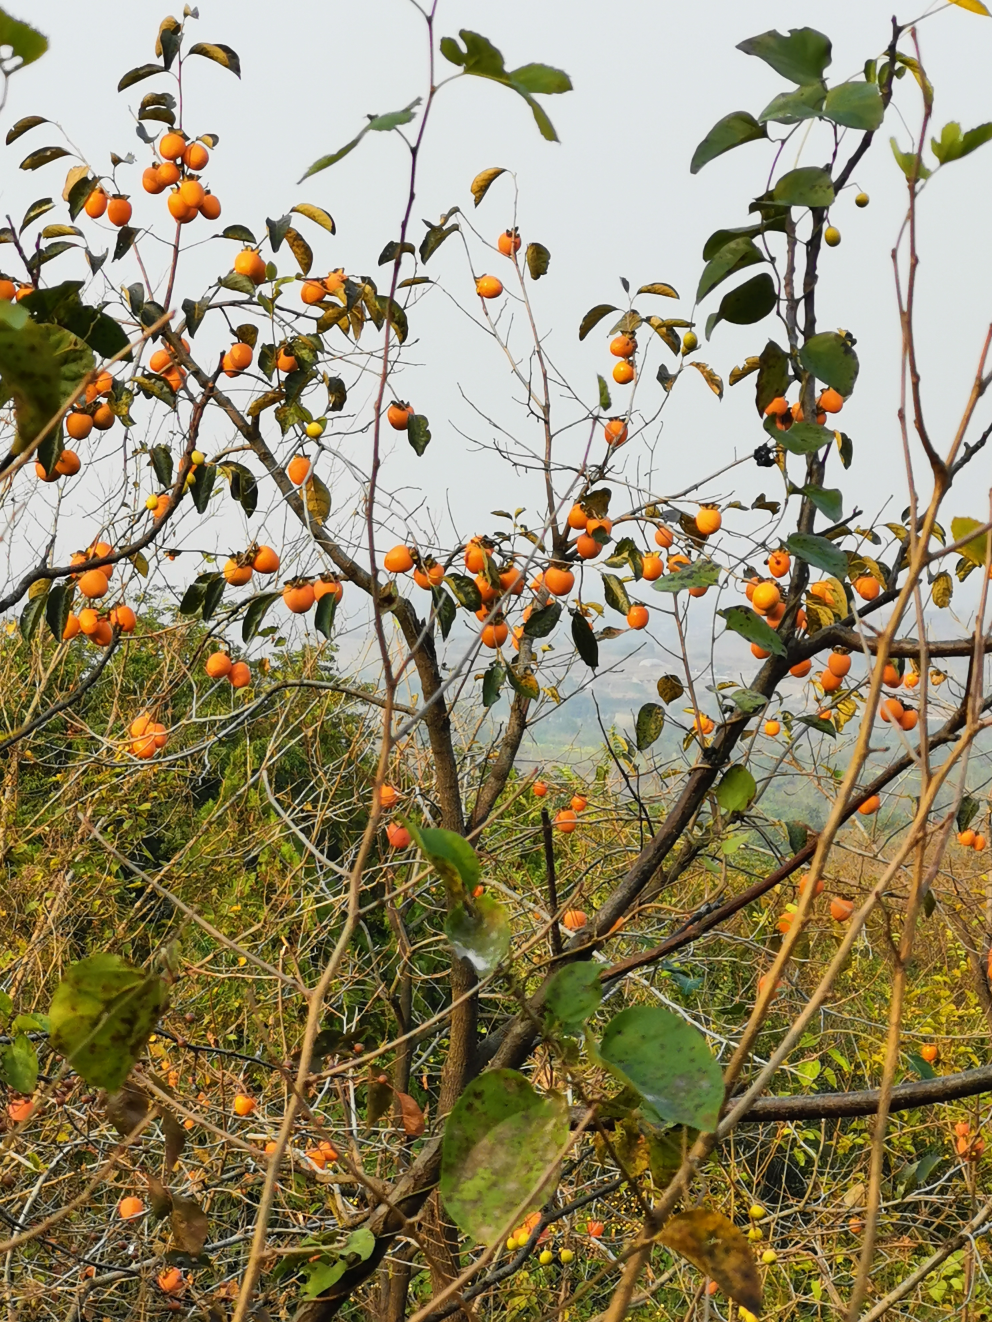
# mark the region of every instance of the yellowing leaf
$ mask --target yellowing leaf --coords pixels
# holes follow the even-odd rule
[[[285,241],[290,248],[304,276],[308,275],[312,266],[313,258],[312,250],[299,232],[295,228],[289,227],[285,233]]]
[[[694,360],[689,365],[696,369],[702,376],[712,391],[722,400],[724,388],[722,378],[711,368],[707,364]]]
[[[659,1236],[660,1242],[683,1256],[716,1282],[724,1293],[755,1315],[760,1315],[762,1304],[761,1284],[750,1245],[740,1230],[721,1213],[707,1208],[696,1208],[672,1218]]]
[[[943,571],[936,576],[932,585],[932,598],[935,605],[939,608],[947,608],[950,604],[953,592],[953,582],[950,575],[947,571]]]
[[[989,10],[981,0],[950,0],[951,3],[970,12],[985,16],[992,16]]]
[[[335,222],[329,213],[321,208],[309,203],[302,203],[294,206],[291,210],[310,219],[332,234],[336,233]]]
[[[323,522],[328,516],[331,506],[331,499],[329,490],[319,477],[315,475],[306,482],[305,493],[306,505],[311,517],[318,522]]]
[[[480,172],[473,180],[470,187],[476,207],[480,204],[492,183],[505,171],[505,167],[493,167]]]
[[[643,294],[653,294],[678,299],[679,296],[674,288],[668,284],[659,282],[641,286],[637,291],[638,295]]]

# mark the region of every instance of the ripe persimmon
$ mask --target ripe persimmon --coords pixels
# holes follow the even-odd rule
[[[830,693],[838,691],[842,686],[843,682],[842,678],[829,669],[825,669],[819,676],[819,682],[825,693]]]
[[[554,823],[555,828],[565,834],[573,833],[576,828],[577,822],[577,814],[571,809],[566,809],[562,808],[555,814]]]
[[[763,729],[764,734],[769,737],[775,737],[780,733],[781,727],[780,723],[776,720],[771,719],[764,722]]]
[[[201,216],[210,221],[215,221],[220,217],[222,208],[219,200],[215,194],[207,192],[199,208]]]
[[[577,793],[570,799],[570,808],[577,814],[585,810],[588,805],[588,801],[586,797]]]
[[[958,833],[957,837],[958,843],[964,847],[969,848],[973,847],[976,836],[975,832],[969,828]]]
[[[532,793],[537,797],[542,798],[546,796],[548,792],[548,788],[547,784],[541,781],[535,781],[532,787]]]
[[[844,398],[838,391],[831,387],[827,387],[821,393],[817,401],[817,409],[827,414],[835,414],[840,412],[844,404]]]
[[[883,700],[879,705],[878,711],[880,719],[885,722],[893,721],[897,723],[900,722],[904,714],[904,708],[897,698],[889,698]]]
[[[840,678],[845,677],[851,669],[852,659],[848,653],[833,651],[827,659],[827,667],[832,673]]]
[[[525,584],[525,576],[516,566],[512,564],[499,573],[499,579],[503,592],[518,596],[522,594]]]
[[[392,428],[399,431],[404,431],[408,429],[410,419],[414,414],[414,410],[408,402],[395,401],[387,408],[387,420]]]
[[[233,689],[240,689],[249,685],[251,681],[251,672],[249,667],[244,661],[236,661],[232,666],[227,677]]]
[[[880,807],[880,796],[876,794],[871,796],[862,803],[857,810],[859,814],[867,816],[872,815],[878,811]]]
[[[272,547],[265,545],[260,545],[255,552],[250,565],[254,571],[263,574],[269,575],[277,572],[280,566],[280,557]]]
[[[63,630],[62,637],[63,641],[70,641],[79,634],[81,630],[79,618],[74,613],[70,612]]]
[[[189,170],[199,173],[205,168],[209,161],[209,153],[206,147],[200,142],[193,142],[188,144],[182,154],[182,160]]]
[[[982,852],[986,847],[987,842],[985,836],[980,833],[977,833],[972,847],[978,852]]]
[[[887,663],[883,670],[883,684],[889,687],[896,688],[900,687],[902,683],[902,679],[896,666],[891,663]]]
[[[98,611],[91,607],[86,607],[80,610],[78,618],[78,627],[84,636],[90,637],[96,632],[100,617]]]
[[[93,418],[89,414],[73,411],[65,415],[65,429],[70,438],[76,441],[86,440],[93,428]]]
[[[237,341],[231,347],[228,354],[237,370],[244,370],[251,365],[253,358],[253,351],[250,345],[241,341]]]
[[[604,436],[608,445],[619,446],[626,442],[628,435],[628,427],[622,418],[612,418],[604,425]]]
[[[751,600],[756,613],[765,614],[777,606],[781,599],[781,595],[778,587],[775,583],[767,582],[762,582],[755,587]]]
[[[672,546],[674,539],[671,529],[666,525],[663,524],[656,527],[654,535],[654,539],[657,545],[663,549],[667,549]]]
[[[312,305],[319,302],[326,297],[327,291],[322,281],[314,280],[307,280],[303,282],[301,290],[301,298],[304,304],[308,305]]]
[[[0,301],[6,301],[10,302],[14,301],[17,293],[17,287],[13,282],[5,278],[0,278]]]
[[[339,604],[343,596],[343,585],[337,578],[322,575],[314,583],[314,590],[315,600],[319,601],[324,595],[333,595]]]
[[[135,1196],[126,1196],[119,1201],[117,1209],[119,1215],[121,1219],[129,1219],[140,1215],[144,1212],[145,1207],[141,1199]]]
[[[870,575],[863,575],[853,580],[852,586],[859,597],[866,601],[874,601],[880,594],[881,586],[876,578]]]
[[[328,293],[335,294],[344,286],[346,279],[344,268],[337,268],[329,273],[323,282]]]
[[[465,566],[471,574],[478,574],[484,569],[487,556],[487,551],[478,538],[474,538],[465,546],[464,557]]]
[[[804,894],[809,882],[809,875],[808,873],[801,876],[798,886],[798,890],[800,894]],[[814,888],[814,893],[817,897],[824,892],[825,884],[822,877],[818,879]]]
[[[181,176],[181,172],[175,161],[167,160],[160,163],[157,168],[158,176],[164,187],[171,187],[179,182]]]
[[[589,516],[580,503],[575,503],[571,508],[567,517],[567,526],[574,530],[585,530]]]
[[[905,709],[903,714],[899,719],[898,723],[901,729],[906,732],[910,732],[915,729],[919,721],[919,714],[917,710],[913,709]]]
[[[412,838],[409,831],[400,822],[390,822],[386,827],[387,838],[389,842],[390,847],[396,849],[406,849],[411,843]]]
[[[812,661],[809,659],[805,659],[794,666],[790,668],[790,674],[795,677],[802,678],[809,674],[812,667]]]
[[[116,415],[111,406],[107,403],[101,403],[94,411],[92,418],[93,426],[100,431],[106,431],[110,429],[114,426],[116,419]]]
[[[188,221],[196,214],[194,209],[189,206],[182,196],[181,192],[176,188],[171,192],[167,201],[167,206],[171,216],[178,222]]]
[[[693,720],[693,728],[695,732],[705,735],[712,733],[715,727],[713,720],[704,713],[701,714]]]
[[[521,246],[522,241],[518,231],[515,227],[506,230],[498,236],[497,242],[497,246],[500,253],[505,256],[510,256],[518,252]]]
[[[254,1099],[247,1095],[242,1093],[237,1093],[233,1100],[233,1108],[235,1115],[243,1118],[252,1114],[257,1107],[257,1103]]]
[[[315,599],[314,589],[312,583],[304,581],[295,581],[285,585],[282,594],[284,602],[292,613],[301,614],[305,613],[314,605]]]
[[[181,158],[186,148],[186,141],[184,136],[180,133],[171,130],[166,132],[160,140],[158,148],[160,156],[167,160],[176,160]]]
[[[585,912],[578,909],[569,909],[563,914],[562,923],[569,931],[578,931],[586,925],[588,920]],[[564,813],[570,810],[563,810]],[[562,826],[558,829],[564,829]]]
[[[578,555],[582,559],[593,559],[601,553],[603,546],[593,537],[587,533],[583,533],[576,540],[574,544]]]
[[[761,648],[759,644],[755,643],[751,643],[750,648],[752,654],[756,659],[763,660],[770,658],[771,653],[765,649]]]
[[[769,571],[773,577],[780,578],[789,573],[791,566],[791,560],[789,554],[783,550],[778,550],[770,554],[767,561]]]
[[[508,624],[501,620],[485,625],[481,633],[481,639],[484,646],[493,649],[502,646],[505,642],[509,632]]]
[[[615,366],[612,373],[613,379],[617,384],[624,385],[631,383],[635,377],[635,370],[632,364],[625,359],[618,362]]]
[[[478,295],[484,299],[492,299],[497,297],[503,293],[503,287],[501,281],[493,275],[483,275],[476,280],[476,290]]]
[[[384,784],[379,791],[380,805],[385,811],[393,808],[398,801],[400,796],[397,790],[392,786],[388,784]]]
[[[654,581],[663,575],[664,569],[664,565],[661,556],[653,553],[648,553],[643,556],[641,566],[642,577],[647,581]]]
[[[78,589],[83,596],[93,600],[104,596],[109,589],[108,579],[101,569],[92,569],[83,573],[78,580],[77,585]]]
[[[568,594],[574,586],[575,578],[572,571],[562,566],[552,564],[544,571],[544,583],[550,593],[556,596],[563,596]]]
[[[311,475],[313,468],[312,462],[304,455],[296,455],[289,463],[286,470],[290,481],[296,486],[302,486]]]
[[[443,565],[433,562],[426,562],[421,566],[415,569],[413,576],[416,584],[426,590],[439,585],[443,580],[445,572]],[[495,596],[494,590],[491,596]]]
[[[722,517],[719,510],[713,506],[702,506],[698,512],[695,519],[696,527],[703,536],[711,536],[722,526]]]
[[[909,670],[904,673],[903,680],[903,686],[908,689],[913,689],[919,685],[920,681],[920,672],[913,670]]]
[[[162,1271],[157,1278],[157,1284],[164,1293],[171,1295],[179,1295],[184,1291],[185,1283],[182,1272],[177,1266],[171,1266]]]
[[[130,221],[132,214],[132,206],[129,200],[121,195],[112,197],[107,205],[107,217],[111,224],[117,227],[122,227]]]
[[[98,184],[92,190],[86,200],[84,207],[86,214],[91,218],[100,218],[107,212],[109,200],[106,191]]]
[[[281,373],[287,375],[297,370],[297,361],[294,355],[288,352],[285,347],[280,347],[276,357],[276,368]]]
[[[250,582],[253,571],[251,563],[242,563],[241,558],[232,556],[225,563],[222,571],[225,579],[231,586],[242,586]]]
[[[131,607],[123,604],[112,608],[109,618],[111,626],[116,627],[120,632],[129,634],[133,632],[136,627],[137,619],[135,612]]]
[[[625,333],[620,333],[612,340],[609,346],[610,353],[616,357],[626,359],[632,357],[636,351],[637,345],[634,337]]]
[[[850,918],[854,911],[854,904],[849,900],[839,897],[832,897],[829,908],[831,916],[835,921],[842,922],[846,921]]]
[[[245,248],[235,258],[233,266],[235,272],[246,276],[257,285],[263,283],[266,277],[266,264],[258,252],[250,248]]]
[[[639,630],[645,628],[649,621],[649,613],[647,608],[640,604],[634,604],[627,613],[626,620],[628,627],[634,630]]]
[[[230,656],[226,652],[218,651],[207,657],[205,664],[205,671],[210,678],[219,679],[229,675],[234,664]]]
[[[939,1054],[939,1049],[936,1044],[928,1043],[921,1046],[919,1054],[923,1060],[929,1064],[932,1064],[937,1061]]]

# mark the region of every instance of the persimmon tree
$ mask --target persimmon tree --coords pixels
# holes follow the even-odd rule
[[[514,67],[478,32],[442,35],[434,5],[422,10],[428,61],[421,98],[371,118],[302,174],[301,185],[382,134],[408,167],[405,209],[383,233],[375,276],[316,261],[337,220],[305,196],[282,215],[235,222],[224,211],[222,134],[201,131],[202,78],[243,74],[234,48],[197,39],[197,11],[163,20],[151,60],[120,77],[142,146],[104,174],[44,115],[20,116],[5,134],[25,174],[68,168],[60,202],[43,196],[1,232],[0,370],[6,415],[0,486],[11,544],[4,733],[12,872],[45,886],[22,796],[40,796],[63,824],[53,904],[71,905],[67,875],[84,877],[94,915],[120,887],[138,894],[135,918],[62,943],[49,965],[29,970],[40,930],[9,959],[0,1073],[8,1090],[8,1153],[63,1112],[100,1129],[94,1169],[74,1161],[68,1197],[46,1168],[47,1212],[10,1214],[4,1251],[33,1262],[44,1249],[73,1258],[73,1317],[137,1281],[157,1306],[227,1309],[240,1322],[260,1301],[312,1322],[352,1307],[392,1319],[579,1311],[617,1321],[647,1299],[719,1309],[703,1277],[748,1321],[762,1311],[776,1254],[756,1260],[765,1208],[733,1221],[737,1185],[757,1181],[769,1132],[717,1174],[741,1127],[870,1115],[853,1269],[830,1279],[833,1305],[859,1318],[874,1274],[892,1114],[982,1094],[989,1066],[941,1074],[932,1043],[906,1061],[905,1019],[922,918],[940,905],[976,1011],[992,1024],[987,916],[973,877],[951,861],[985,850],[981,736],[992,704],[986,681],[990,509],[957,496],[985,459],[989,331],[953,435],[932,430],[916,340],[917,216],[942,172],[992,138],[992,124],[938,127],[917,28],[893,22],[857,78],[833,80],[830,38],[808,26],[740,43],[786,83],[760,114],[732,110],[697,145],[692,174],[746,147],[758,182],[704,245],[694,297],[683,273],[652,271],[581,318],[589,381],[572,387],[550,357],[531,293],[551,272],[550,248],[518,230],[513,172],[486,167],[417,232],[418,168],[436,100],[479,76],[521,96],[544,140],[557,138],[543,98],[572,91],[567,74],[541,62]],[[509,372],[527,428],[493,442],[527,487],[526,504],[480,532],[409,512],[391,476],[392,440],[405,437],[438,492],[448,464],[409,391],[409,347],[444,246],[464,261],[449,290]],[[868,467],[843,415],[860,382],[856,334],[818,323],[824,250],[841,243],[845,211],[870,204],[857,175],[900,92],[891,177],[907,199],[892,255],[902,372],[889,388],[903,443],[908,505],[900,520],[874,526],[845,492]],[[529,732],[623,661],[644,630],[673,656],[627,732],[605,730],[602,772],[588,785],[568,766],[522,773]],[[847,1066],[831,1091],[768,1092],[821,1019],[872,934],[886,986],[871,1005],[887,1022],[870,1081]],[[668,492],[649,443],[675,390],[709,404],[754,390],[753,436],[720,471]],[[139,1265],[106,1262],[80,1218],[125,1169],[142,1188],[113,1203],[119,1221],[168,1222]],[[670,957],[686,949],[716,989],[730,950],[749,999],[732,1023],[669,1001],[653,979],[662,972],[689,996],[697,986]],[[874,1319],[942,1268],[992,1215],[992,1203],[959,1214],[911,1271],[885,1270]],[[252,1191],[248,1211],[225,1239],[204,1188],[231,1163]],[[338,673],[334,647],[346,627],[373,640],[376,680]],[[823,795],[819,830],[774,811],[784,777]],[[984,1139],[960,1119],[953,1152],[972,1201]],[[573,1240],[602,1241],[605,1206],[623,1213],[623,1231],[580,1277]],[[754,354],[731,370],[719,363],[721,324],[753,327]],[[205,234],[222,270],[206,288],[188,288],[190,249]],[[37,33],[3,18],[16,62],[42,54]],[[773,489],[748,506],[735,497],[755,464]],[[957,579],[973,623],[942,629]],[[259,885],[220,903],[230,862]],[[852,876],[846,830],[861,829],[864,867]],[[688,637],[711,635],[707,664],[693,665]],[[247,933],[235,917],[244,905],[261,904]],[[216,976],[222,1011],[197,980]]]

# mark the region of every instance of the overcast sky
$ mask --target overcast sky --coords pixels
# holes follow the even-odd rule
[[[738,41],[770,28],[809,23],[834,39],[831,82],[854,75],[887,44],[889,3],[708,0],[688,7],[651,0],[440,0],[438,34],[478,29],[503,50],[509,66],[539,60],[567,70],[575,91],[543,100],[562,142],[545,143],[521,100],[494,83],[464,78],[442,92],[433,111],[414,211],[415,229],[457,203],[490,241],[511,221],[512,186],[501,179],[478,211],[472,211],[468,183],[481,168],[502,164],[518,175],[520,229],[552,250],[551,272],[534,290],[535,309],[550,352],[584,402],[595,400],[595,374],[613,366],[601,332],[578,344],[577,323],[591,304],[621,300],[618,278],[673,283],[683,301],[638,299],[642,311],[687,316],[702,264],[701,245],[716,227],[742,224],[772,159],[768,144],[749,144],[689,176],[691,152],[713,122],[733,109],[759,110],[787,85],[766,65],[735,50]],[[241,55],[242,80],[206,61],[187,64],[186,124],[221,136],[206,177],[224,205],[223,222],[240,221],[256,231],[300,200],[316,203],[335,215],[336,238],[301,221],[320,268],[374,273],[378,251],[395,235],[406,192],[407,152],[390,136],[371,134],[348,159],[301,185],[296,182],[314,159],[345,144],[370,114],[400,108],[424,91],[426,63],[421,20],[406,0],[300,0],[285,9],[248,0],[204,0],[192,39],[226,42]],[[885,141],[891,132],[906,146],[921,117],[919,98],[909,77],[855,181],[873,200],[862,212],[847,191],[831,213],[844,241],[822,259],[820,328],[847,327],[857,336],[862,378],[843,420],[857,447],[855,469],[829,477],[872,516],[898,517],[906,501],[896,422],[899,336],[889,255],[905,204],[905,186]],[[401,392],[430,418],[434,440],[423,461],[399,443],[385,473],[412,509],[423,494],[450,545],[451,518],[460,533],[492,525],[488,509],[539,504],[539,486],[473,450],[459,432],[486,443],[495,435],[484,414],[528,441],[535,438],[497,347],[438,289],[411,313],[413,348]],[[131,114],[145,91],[168,85],[162,78],[117,94],[119,75],[150,58],[163,7],[148,0],[32,0],[13,9],[50,36],[51,53],[13,80],[4,121],[35,112],[60,122],[85,155],[106,168],[109,149],[139,157],[118,176],[135,197],[136,223],[160,219],[163,199],[141,194],[139,177],[149,151],[136,139]],[[925,398],[938,448],[946,448],[968,390],[992,307],[987,208],[992,145],[935,179],[922,204],[919,324]],[[721,404],[693,374],[676,391],[657,439],[653,491],[669,493],[760,443],[750,382],[729,391]],[[935,126],[955,118],[968,128],[992,118],[988,76],[992,21],[950,6],[920,25],[923,58],[936,89]],[[28,150],[59,139],[47,125],[6,149],[2,210],[17,217],[34,197],[61,191],[66,161],[25,176],[15,168]],[[698,355],[724,376],[766,339],[766,329],[721,325]],[[233,245],[218,239],[193,253],[176,293],[196,295],[231,262]],[[475,313],[464,250],[452,239],[427,269]],[[776,479],[747,464],[704,494],[748,501]],[[987,507],[988,459],[947,512],[982,515]],[[650,379],[637,398],[650,416],[662,393]],[[115,284],[127,283],[138,274],[128,258],[109,271]],[[823,163],[815,136],[797,159],[803,164]],[[645,461],[633,445],[625,459],[629,474]],[[368,451],[366,438],[350,439],[356,461]],[[499,268],[475,246],[476,269]],[[652,350],[651,366],[674,362],[660,348]]]

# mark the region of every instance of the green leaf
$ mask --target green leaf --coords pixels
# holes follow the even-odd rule
[[[460,232],[460,227],[457,223],[446,227],[438,225],[429,227],[421,243],[419,251],[421,261],[426,263],[446,239],[456,232]],[[389,245],[398,248],[398,244]]]
[[[818,716],[801,716],[797,718],[798,722],[829,736],[836,739],[837,735],[837,731],[832,722]]]
[[[825,70],[832,61],[832,48],[830,39],[814,28],[790,29],[788,37],[772,30],[739,43],[736,49],[761,59],[783,77],[801,86],[821,81]]]
[[[32,171],[61,158],[71,155],[66,148],[59,146],[50,146],[35,150],[20,163],[20,170]]]
[[[797,423],[786,432],[773,431],[771,427],[767,428],[775,443],[792,453],[801,454],[809,454],[835,442],[834,433],[827,428],[813,423]]]
[[[121,1087],[168,1002],[167,987],[160,976],[134,968],[118,956],[104,953],[88,957],[70,966],[56,990],[50,1008],[51,1044],[88,1084],[115,1092]]]
[[[726,116],[717,122],[696,148],[690,164],[690,173],[695,174],[708,163],[720,155],[742,144],[767,137],[767,130],[747,111],[736,111]]]
[[[604,1063],[621,1081],[634,1087],[643,1099],[642,1112],[653,1123],[683,1123],[708,1132],[716,1128],[724,1095],[722,1073],[699,1032],[674,1013],[661,1007],[643,1005],[630,1007],[610,1020],[597,1049]]]
[[[456,898],[461,898],[466,890],[470,894],[479,883],[481,872],[479,860],[475,850],[463,837],[454,832],[438,828],[419,827],[411,822],[407,825],[415,843],[433,869],[442,879],[450,894]]]
[[[759,366],[756,384],[756,406],[759,414],[763,416],[768,405],[774,399],[784,396],[788,389],[791,378],[789,355],[774,341],[769,340],[759,357]]]
[[[707,587],[715,585],[719,580],[720,571],[718,566],[705,558],[700,558],[692,563],[664,576],[653,583],[653,589],[657,592],[675,593],[697,587]]]
[[[71,609],[74,591],[73,585],[67,583],[54,585],[46,597],[45,618],[50,630],[57,642],[61,643]]]
[[[904,174],[907,180],[920,182],[929,178],[932,172],[922,161],[918,160],[916,151],[904,152],[899,148],[895,137],[890,137],[890,144],[894,157]]]
[[[532,638],[545,638],[555,629],[562,613],[562,607],[560,602],[556,601],[534,611],[523,626],[525,636]]]
[[[832,88],[827,94],[824,105],[824,113],[827,118],[839,125],[865,131],[875,131],[880,127],[884,116],[884,104],[877,84],[866,82],[848,82]]]
[[[479,978],[487,976],[496,969],[510,948],[511,930],[504,907],[487,892],[471,901],[461,899],[453,906],[445,922],[445,934],[457,957],[469,960]]]
[[[602,1001],[602,988],[597,965],[594,960],[585,960],[565,965],[558,969],[549,982],[545,995],[545,1003],[550,1011],[566,1030],[578,1029],[596,1011]]]
[[[121,77],[117,88],[118,92],[122,91],[147,78],[164,72],[163,65],[152,63],[147,63],[130,70]]]
[[[246,611],[242,627],[242,639],[245,644],[249,643],[257,634],[266,614],[271,606],[282,597],[280,592],[271,592],[261,594],[250,602]]]
[[[546,1178],[568,1140],[568,1106],[560,1095],[541,1097],[522,1074],[506,1068],[483,1073],[467,1085],[447,1118],[443,1135],[440,1192],[444,1206],[457,1227],[476,1241],[493,1247],[513,1216],[523,1214],[546,1201],[556,1182],[556,1175]]]
[[[235,240],[251,246],[255,246],[256,240],[252,232],[245,226],[238,224],[233,224],[226,227],[222,232],[220,237]],[[254,290],[253,283],[250,290]]]
[[[599,406],[602,410],[608,411],[612,408],[612,404],[608,386],[605,380],[602,376],[597,374]]]
[[[39,1066],[36,1050],[24,1032],[19,1032],[10,1043],[3,1045],[0,1049],[0,1075],[8,1087],[19,1093],[30,1096],[34,1091],[37,1082]]]
[[[217,470],[215,465],[201,464],[194,467],[193,472],[193,481],[190,488],[190,492],[193,503],[198,513],[203,514],[206,510],[214,486]]]
[[[333,593],[325,593],[318,601],[314,619],[314,629],[326,639],[330,638],[337,606],[337,596]]]
[[[311,165],[298,182],[300,182],[338,162],[351,152],[359,143],[367,131],[367,127],[336,152],[320,158]]]
[[[826,89],[822,81],[800,88],[796,91],[782,93],[775,97],[758,117],[760,123],[773,122],[793,124],[818,117],[823,107]]]
[[[572,90],[571,81],[563,71],[541,64],[531,64],[506,72],[502,54],[486,37],[463,28],[459,34],[465,48],[464,52],[453,38],[443,38],[440,43],[441,54],[450,62],[462,68],[464,73],[491,79],[514,89],[529,105],[543,137],[551,141],[558,140],[554,129],[544,110],[533,99],[533,94],[557,94]]]
[[[807,484],[801,489],[803,494],[829,519],[833,522],[837,522],[842,518],[843,504],[842,492],[838,489],[830,489],[812,484]]]
[[[638,751],[644,751],[652,745],[659,737],[664,727],[665,715],[664,708],[655,703],[650,702],[643,705],[638,711],[635,727],[635,741]]]
[[[700,278],[696,295],[697,302],[702,301],[708,293],[725,279],[748,266],[765,261],[765,257],[748,235],[742,235],[723,246],[707,264]]]
[[[853,392],[859,369],[859,361],[849,337],[839,332],[820,332],[808,339],[802,347],[799,355],[802,366],[819,380],[836,390],[846,398]]]
[[[527,245],[525,252],[525,257],[529,274],[532,279],[537,280],[546,274],[549,268],[551,256],[550,251],[540,243],[532,242]]]
[[[54,208],[54,201],[50,198],[41,198],[30,205],[19,228],[19,234],[23,234],[24,230],[35,220]]]
[[[417,455],[422,456],[431,439],[427,416],[419,414],[413,414],[409,419],[407,430],[407,439]]]
[[[457,616],[457,609],[454,601],[451,596],[440,588],[436,587],[432,589],[435,616],[440,626],[442,639],[446,640]]]
[[[748,688],[740,688],[730,692],[729,697],[739,710],[749,715],[767,706],[768,698],[759,692]]]
[[[164,487],[171,487],[173,478],[173,457],[171,449],[165,445],[157,445],[150,451],[150,457],[155,475],[160,485]]]
[[[52,419],[94,365],[93,352],[79,338],[59,326],[31,321],[25,314],[24,323],[15,328],[20,319],[13,315],[0,320],[0,375],[8,399],[13,400],[17,431],[12,448],[18,455],[33,442],[41,428]],[[14,312],[26,311],[16,306]]]
[[[475,580],[467,575],[455,573],[448,573],[444,580],[448,585],[459,604],[466,609],[474,611],[479,610],[482,604],[481,594]]]
[[[603,573],[602,578],[606,604],[619,613],[625,615],[631,610],[631,603],[622,581],[614,575]]]
[[[5,144],[10,145],[18,138],[33,128],[49,122],[45,117],[32,115],[21,118],[9,129],[5,137]]]
[[[757,792],[757,786],[753,774],[744,766],[739,764],[730,767],[724,774],[716,788],[715,795],[718,803],[723,810],[728,813],[742,812],[751,804]]]
[[[727,293],[722,300],[718,310],[707,319],[705,335],[709,338],[714,327],[721,321],[727,321],[733,324],[752,324],[762,319],[775,309],[777,301],[776,289],[772,277],[763,272]]]
[[[369,122],[368,128],[373,131],[389,131],[411,122],[414,118],[414,108],[421,102],[419,97],[403,109],[395,112],[391,112],[373,117]]]
[[[786,655],[786,648],[778,634],[750,607],[734,606],[717,611],[718,615],[724,619],[727,628],[743,637],[749,642],[755,643],[762,649],[775,655],[782,656]]]
[[[11,65],[9,59],[4,62],[8,69],[8,73],[24,67],[40,58],[48,49],[48,39],[30,25],[13,18],[0,8],[0,47],[12,47],[12,58],[21,61],[17,66]]]
[[[222,67],[232,72],[240,79],[241,75],[241,70],[239,57],[231,47],[218,43],[197,43],[189,48],[188,55],[200,55],[217,63]]]
[[[505,674],[504,669],[498,662],[493,661],[483,675],[483,685],[482,700],[484,707],[488,709],[498,701]]]
[[[571,634],[573,642],[579,655],[586,665],[595,670],[599,665],[598,642],[592,629],[585,617],[577,610],[571,610]]]
[[[980,809],[979,801],[973,797],[966,795],[961,800],[956,817],[956,824],[958,832],[962,832],[968,828]]]
[[[824,208],[829,206],[835,201],[835,193],[829,172],[819,167],[801,167],[787,173],[779,178],[772,191],[774,201],[787,206],[813,207]]]
[[[681,681],[676,675],[667,674],[660,677],[656,684],[656,688],[658,695],[664,703],[669,704],[682,696],[685,690]]]
[[[619,310],[613,305],[597,305],[586,313],[580,324],[578,337],[581,342],[599,322],[610,313]]]
[[[45,616],[46,594],[40,594],[28,601],[19,618],[19,628],[25,642],[30,643],[36,634],[42,620]]]
[[[986,564],[987,534],[983,534],[967,542],[961,549],[962,557],[978,567],[982,567]],[[951,531],[954,542],[958,542],[967,537],[973,530],[982,526],[980,520],[964,517],[958,517],[951,520]]]
[[[786,542],[787,549],[795,556],[841,580],[847,576],[848,564],[846,555],[827,539],[813,534],[795,533],[790,535]]]

